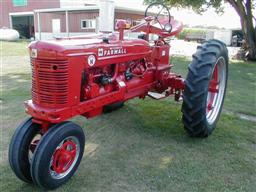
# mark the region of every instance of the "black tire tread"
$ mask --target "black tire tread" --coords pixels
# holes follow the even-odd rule
[[[26,143],[28,138],[29,140],[31,136],[33,136],[35,130],[31,130],[33,129],[40,128],[38,127],[31,127],[33,126],[32,118],[28,118],[22,122],[17,128],[12,138],[10,143],[8,157],[10,166],[14,172],[17,177],[23,181],[28,183],[32,183],[32,179],[30,173],[28,162],[23,160],[24,151],[23,146],[24,148],[24,143]]]
[[[42,138],[35,151],[35,153],[33,157],[31,165],[31,170],[30,168],[32,178],[35,184],[36,184],[42,188],[49,190],[55,189],[56,188],[68,181],[69,178],[74,174],[80,163],[84,150],[84,146],[85,138],[84,133],[81,127],[71,122],[67,121],[68,122],[63,122],[59,124],[57,124],[50,128]],[[48,183],[45,180],[45,178],[40,177],[40,169],[42,169],[41,164],[44,157],[45,151],[48,150],[50,145],[56,141],[57,137],[61,135],[66,133],[68,131],[72,131],[78,133],[82,140],[80,151],[81,154],[78,160],[76,165],[71,172],[59,183],[56,183],[60,181],[56,179],[56,182]]]
[[[188,73],[187,77],[185,81],[185,89],[183,95],[183,99],[182,110],[181,110],[183,114],[182,118],[185,129],[190,136],[197,137],[207,137],[212,132],[216,125],[210,128],[206,123],[205,106],[204,108],[205,97],[207,96],[208,88],[208,84],[211,78],[212,73],[215,64],[217,60],[221,55],[223,57],[228,65],[228,51],[225,44],[223,42],[213,39],[215,40],[210,40],[197,47],[197,52],[192,56],[193,60],[188,67]]]

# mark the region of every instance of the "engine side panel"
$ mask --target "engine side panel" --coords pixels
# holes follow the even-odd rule
[[[38,42],[30,44],[30,52],[33,72],[32,101],[26,102],[26,111],[36,119],[48,121],[54,123],[60,122],[79,114],[89,118],[100,114],[104,106],[112,103],[125,101],[132,98],[137,97],[144,98],[150,90],[154,89],[161,85],[159,83],[162,79],[162,74],[170,71],[169,58],[169,45],[156,46],[152,49],[147,41],[138,39],[137,40],[114,41],[89,44],[71,44],[59,42],[52,43],[48,42]]]

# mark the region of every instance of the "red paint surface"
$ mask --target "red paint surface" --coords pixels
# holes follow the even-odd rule
[[[55,151],[53,155],[52,169],[57,173],[59,174],[64,173],[69,169],[74,161],[76,156],[77,150],[76,144],[72,141],[65,141],[62,146]]]
[[[170,72],[171,66],[169,63],[169,52],[170,46],[161,38],[152,46],[144,39],[123,40],[114,35],[109,37],[108,41],[103,41],[103,36],[98,36],[75,38],[68,38],[57,40],[32,42],[29,47],[30,52],[37,50],[37,58],[31,58],[32,72],[32,100],[25,101],[26,112],[42,125],[44,132],[50,123],[59,123],[77,115],[81,115],[89,118],[102,114],[102,108],[106,105],[127,100],[135,97],[144,98],[149,91],[155,91],[161,93],[167,90],[166,96],[174,94],[177,101],[179,99],[181,92],[184,88],[184,82],[180,75]],[[148,24],[137,26],[135,31],[141,31],[153,33],[166,37],[168,34],[162,30],[157,29]],[[174,29],[168,36],[177,34],[182,28],[182,24],[178,24],[173,21]],[[126,72],[132,73],[132,79],[127,79]],[[107,83],[101,79],[108,76]],[[121,34],[124,29],[122,27],[118,29]]]

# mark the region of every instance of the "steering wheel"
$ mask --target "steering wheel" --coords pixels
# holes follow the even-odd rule
[[[148,6],[145,12],[145,18],[149,17],[153,17],[154,20],[158,23],[159,23],[160,27],[164,30],[166,30],[164,25],[159,21],[161,21],[161,17],[164,16],[165,16],[167,22],[170,23],[171,19],[171,14],[170,16],[169,8],[165,5],[161,3],[155,2],[157,3],[153,3]],[[159,11],[160,12],[156,12],[157,8]]]

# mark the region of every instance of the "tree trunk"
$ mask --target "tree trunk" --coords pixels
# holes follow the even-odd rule
[[[243,19],[243,27],[246,40],[248,47],[249,54],[248,57],[249,60],[256,60],[256,31],[253,25],[253,21],[252,6],[252,2],[251,0],[247,0],[245,4],[245,7],[246,15]]]
[[[251,0],[247,0],[245,4],[244,4],[242,0],[227,0],[234,8],[238,14],[240,18],[241,24],[242,29],[246,43],[246,48],[248,51],[249,52],[248,57],[249,60],[253,60],[256,61],[256,25],[254,28],[253,21],[252,6],[252,2]]]
[[[250,60],[256,60],[256,31],[254,27],[253,26],[252,22],[250,22],[250,18],[246,17],[242,19],[241,18],[241,22],[244,35],[247,47],[246,47],[249,53],[248,58]]]

